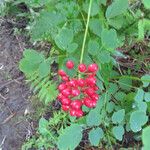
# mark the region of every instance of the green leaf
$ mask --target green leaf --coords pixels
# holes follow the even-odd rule
[[[99,128],[93,129],[89,132],[89,139],[92,146],[98,146],[101,139],[103,138],[104,134],[103,130],[102,129],[98,127]]]
[[[50,72],[50,64],[47,62],[42,62],[39,66],[39,77],[42,78],[46,77]]]
[[[86,121],[88,126],[99,126],[101,122],[101,116],[99,112],[99,110],[98,112],[95,108],[94,110],[91,110],[88,115],[87,114]]]
[[[43,135],[47,135],[49,133],[48,126],[48,121],[44,118],[42,117],[39,121],[39,128],[38,128],[40,133]]]
[[[63,130],[62,134],[59,135],[57,145],[59,150],[68,150],[68,149],[72,150],[76,148],[80,142],[82,138],[82,128],[81,126],[76,124],[72,124],[72,125],[68,127]]]
[[[111,30],[105,29],[103,29],[101,35],[101,39],[103,47],[109,50],[110,51],[116,50],[114,49],[117,48],[118,44],[118,39],[117,34],[115,29],[109,29]]]
[[[122,89],[127,91],[131,91],[130,90],[132,86],[132,80],[127,78],[122,78],[120,79],[119,80],[119,84],[121,88]]]
[[[144,40],[144,31],[145,23],[143,19],[142,19],[138,21],[138,40]]]
[[[90,40],[88,43],[88,51],[91,55],[95,56],[97,54],[99,50],[100,49],[99,44],[96,40]]]
[[[150,143],[149,138],[150,140],[150,126],[148,126],[142,130],[142,140],[144,147],[141,149],[145,150],[149,150],[150,148]]]
[[[112,131],[114,135],[117,140],[122,141],[122,140],[124,133],[124,127],[120,125],[118,126],[113,127]]]
[[[146,102],[150,102],[150,92],[145,92],[144,99]]]
[[[137,103],[138,110],[143,112],[146,113],[147,109],[147,103],[142,101],[141,101]]]
[[[66,49],[68,53],[74,53],[77,48],[78,48],[78,44],[76,43],[70,43]]]
[[[103,64],[105,63],[109,63],[111,59],[110,53],[107,51],[101,51],[100,53],[99,51],[98,57],[99,61]]]
[[[55,40],[56,45],[61,49],[64,50],[66,50],[69,44],[73,41],[73,36],[74,38],[73,33],[73,31],[69,29],[65,28],[63,28],[56,37]]]
[[[123,109],[119,110],[118,111],[113,113],[112,117],[112,121],[114,124],[121,123],[124,119],[125,114],[125,110]]]
[[[108,91],[110,94],[115,94],[118,90],[119,89],[117,85],[118,84],[112,83],[110,83]]]
[[[128,1],[129,0],[122,0],[124,1],[120,0],[116,0],[107,8],[106,13],[106,15],[107,19],[115,17],[122,14],[123,13],[127,10],[129,6]]]
[[[97,19],[94,18],[90,20],[89,25],[90,30],[96,35],[100,37],[101,37],[101,34],[103,26],[100,21],[101,20]]]
[[[143,89],[141,89],[139,88],[134,99],[137,103],[138,102],[143,101],[144,96],[144,92]]]
[[[115,106],[116,105],[112,102],[108,102],[106,107],[106,111],[109,113],[110,113],[114,110]]]
[[[150,83],[150,75],[147,74],[143,76],[142,75],[141,79],[143,83],[143,87],[148,87]]]
[[[119,92],[121,91],[118,92],[114,95],[115,99],[119,101],[123,101],[126,95],[124,92]]]
[[[144,3],[145,8],[150,9],[150,1],[148,0],[142,0],[143,5]]]
[[[137,132],[141,130],[143,125],[145,125],[148,120],[148,118],[144,112],[140,111],[136,111],[132,112],[132,113],[130,117],[130,125],[131,129],[133,132]]]

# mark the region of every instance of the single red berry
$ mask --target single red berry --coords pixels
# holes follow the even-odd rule
[[[58,70],[58,75],[62,76],[66,76],[67,75],[65,71],[63,70]]]
[[[76,116],[76,110],[72,109],[70,109],[70,115],[72,116]]]
[[[65,98],[62,93],[59,93],[58,98],[57,96],[58,100],[62,100],[60,99]]]
[[[81,105],[82,107],[82,102],[78,100],[76,100],[72,101],[73,102],[69,105],[74,109],[80,109]]]
[[[65,83],[63,83],[58,86],[58,90],[61,91],[65,89],[67,87]]]
[[[92,88],[89,88],[85,90],[85,93],[89,95],[90,96],[94,94],[95,92],[96,91]]]
[[[96,91],[100,89],[98,88],[100,87],[96,86],[92,88]]]
[[[85,80],[83,79],[79,79],[77,80],[78,86],[83,87],[85,84]]]
[[[65,81],[69,81],[69,77],[67,76],[62,76],[62,80]]]
[[[81,64],[78,66],[78,70],[81,72],[85,72],[86,70],[86,65],[85,64]]]
[[[62,110],[64,111],[68,111],[70,107],[68,106],[70,105],[62,105]]]
[[[100,96],[96,93],[94,94],[90,97],[94,100],[98,101],[99,97]]]
[[[90,64],[88,67],[88,72],[94,72],[98,71],[98,65],[94,63],[95,64]]]
[[[86,78],[87,85],[91,86],[95,86],[96,82],[96,78],[94,77],[90,77]]]
[[[93,104],[91,99],[87,97],[85,98],[84,99],[84,105],[88,107],[89,108],[93,108]]]
[[[61,98],[61,103],[64,105],[69,105],[71,102],[72,101],[68,98],[63,98],[62,100]]]
[[[71,90],[67,88],[63,90],[62,93],[63,95],[67,97],[71,94]]]
[[[79,110],[76,110],[76,117],[82,117],[83,116],[83,112],[80,108]]]
[[[74,96],[78,96],[80,94],[80,90],[78,89],[72,89],[71,93],[73,97]]]
[[[73,69],[74,65],[74,62],[70,60],[68,62],[67,60],[66,67],[69,69]]]
[[[93,100],[92,101],[92,106],[95,107],[96,107],[97,101]]]
[[[76,87],[77,83],[78,82],[74,79],[72,79],[72,80],[68,82],[68,85],[72,87]]]

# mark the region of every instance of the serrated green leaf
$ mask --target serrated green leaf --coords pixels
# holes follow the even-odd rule
[[[107,51],[102,51],[100,52],[99,52],[97,56],[98,56],[99,61],[103,64],[105,63],[109,63],[111,59],[110,53]]]
[[[132,112],[132,113],[130,117],[130,125],[131,129],[133,132],[137,132],[141,130],[143,125],[145,125],[148,120],[148,118],[144,112],[140,111],[136,111]]]
[[[113,127],[112,131],[114,135],[117,140],[122,141],[122,140],[124,133],[124,127],[120,125],[118,126]]]
[[[110,94],[115,94],[118,90],[119,89],[117,85],[118,84],[112,83],[110,83],[108,91]]]
[[[150,9],[150,1],[148,0],[142,0],[143,5],[144,3],[145,8]]]
[[[112,121],[114,124],[121,123],[124,119],[125,114],[125,110],[123,109],[119,110],[118,111],[113,113],[112,117]]]
[[[137,103],[138,110],[143,112],[146,113],[147,109],[147,103],[142,101],[141,101]]]
[[[119,92],[121,91],[118,92],[114,95],[115,99],[119,101],[123,101],[124,97],[125,99],[126,94],[123,92]]]
[[[127,78],[122,78],[120,79],[119,80],[119,84],[121,88],[122,89],[127,91],[131,91],[130,90],[132,86],[132,80]]]
[[[39,66],[39,77],[42,78],[46,77],[50,72],[50,64],[49,63],[45,61],[46,62],[42,62]]]
[[[89,132],[89,139],[92,146],[98,146],[101,139],[103,138],[104,134],[103,130],[102,129],[98,127],[99,128],[93,129]]]
[[[106,111],[109,113],[110,113],[114,110],[115,104],[112,102],[108,102],[106,107]]]
[[[66,49],[68,53],[74,53],[77,48],[78,48],[78,44],[76,43],[70,43]]]
[[[57,147],[58,145],[59,150],[65,150],[69,149],[72,150],[76,148],[80,142],[82,138],[82,128],[81,126],[76,124],[72,124],[72,125],[64,129],[62,133],[58,138]]]
[[[120,15],[125,12],[128,8],[129,7],[128,0],[122,0],[124,1],[120,0],[116,0],[113,2],[112,3],[110,6],[109,5],[106,11],[106,15],[107,19],[112,18],[116,16]]]
[[[95,40],[90,40],[88,43],[88,50],[89,54],[93,55],[94,57],[97,53],[98,55],[99,49],[100,51],[99,43]]]
[[[101,122],[101,116],[99,112],[99,110],[98,112],[95,108],[94,110],[91,110],[88,115],[87,114],[86,121],[88,126],[99,126]]]
[[[140,102],[143,101],[144,97],[144,93],[143,89],[141,89],[139,88],[134,99],[136,102]]]
[[[114,51],[115,49],[116,47],[117,49],[118,43],[118,39],[117,34],[115,29],[109,29],[111,30],[105,29],[103,29],[101,35],[101,39],[103,47],[110,51]]]
[[[144,99],[146,102],[150,102],[150,92],[145,92]]]
[[[149,150],[150,148],[150,143],[149,138],[150,140],[150,126],[148,126],[142,130],[142,138],[143,146],[145,146],[141,149],[145,150]]]
[[[145,25],[144,20],[139,20],[138,23],[138,40],[144,40],[144,29]]]
[[[44,118],[42,117],[39,121],[39,129],[38,127],[40,134],[41,134],[45,136],[46,135],[49,133],[48,126],[48,121]]]
[[[147,74],[143,76],[142,75],[141,79],[143,83],[143,87],[148,87],[150,83],[150,75]]]

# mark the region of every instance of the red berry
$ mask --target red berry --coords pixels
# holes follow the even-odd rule
[[[92,103],[93,107],[96,107],[97,101],[92,100]]]
[[[69,89],[64,89],[62,92],[63,95],[67,97],[68,96],[71,94],[71,90]]]
[[[95,64],[90,64],[88,67],[88,72],[94,72],[98,71],[98,65],[94,63]]]
[[[73,102],[69,105],[74,109],[80,109],[81,105],[82,107],[82,102],[78,100],[76,100],[72,101]]]
[[[64,70],[58,70],[58,75],[62,76],[66,76],[67,75]]]
[[[99,99],[99,95],[95,93],[96,94],[94,94],[91,96],[93,100],[97,100],[96,101]]]
[[[80,94],[80,90],[76,89],[72,89],[71,95],[72,94],[74,96],[78,96]]]
[[[67,87],[65,83],[63,83],[58,86],[58,90],[61,91],[65,89]]]
[[[68,106],[70,105],[62,105],[62,110],[64,111],[68,111],[70,107]]]
[[[89,88],[84,91],[90,96],[93,95],[95,91],[94,90],[93,88]]]
[[[80,108],[79,110],[76,110],[76,116],[78,117],[82,117],[83,116],[83,112]]]
[[[96,78],[94,77],[89,77],[86,79],[87,85],[92,86],[94,86],[96,83]]]
[[[69,81],[69,77],[67,76],[62,76],[62,80],[65,81]]]
[[[57,98],[60,100],[65,97],[63,95],[62,93],[61,93],[60,92]]]
[[[74,62],[70,60],[68,62],[67,60],[66,67],[69,69],[73,69],[74,65]]]
[[[87,97],[88,98],[84,98],[84,105],[88,107],[89,108],[93,108],[93,104],[91,99]]]
[[[86,65],[85,64],[81,64],[78,66],[78,70],[81,72],[85,72],[86,70]]]
[[[77,82],[80,87],[83,87],[85,84],[85,80],[83,79],[78,79],[78,81]]]
[[[100,89],[98,88],[100,87],[96,86],[92,88],[96,91]]]
[[[72,101],[68,98],[63,98],[61,101],[63,105],[69,105],[71,102]]]
[[[70,109],[70,115],[72,116],[76,116],[76,110],[72,109]]]
[[[73,79],[70,81],[69,81],[68,85],[72,87],[76,87],[77,83],[77,81]]]

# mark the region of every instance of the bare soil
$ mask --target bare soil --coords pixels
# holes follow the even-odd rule
[[[18,63],[22,56],[23,50],[25,48],[29,46],[25,37],[24,36],[20,36],[14,35],[13,25],[2,18],[0,18],[0,150],[20,150],[22,144],[26,138],[32,134],[32,122],[29,122],[26,118],[26,113],[27,113],[30,106],[30,102],[28,100],[31,94],[29,90],[25,84],[25,82],[23,74],[19,71],[18,64]]]

